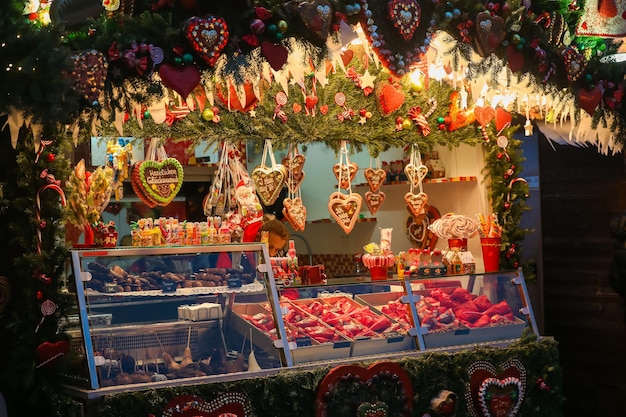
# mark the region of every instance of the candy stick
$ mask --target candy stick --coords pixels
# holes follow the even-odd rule
[[[50,145],[54,142],[51,140],[41,140],[39,149],[36,154],[35,163],[37,163],[45,147]]]
[[[66,200],[65,195],[63,191],[59,185],[55,184],[46,184],[38,190],[36,197],[36,218],[38,225],[37,231],[38,241],[37,250],[37,254],[41,254],[42,239],[42,235],[41,230],[46,224],[42,224],[41,217],[41,194],[44,190],[49,189],[55,190],[59,194],[61,198],[61,202],[62,206],[66,206]]]

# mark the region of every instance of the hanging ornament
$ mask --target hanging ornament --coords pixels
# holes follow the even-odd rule
[[[211,66],[215,65],[229,39],[229,33],[225,20],[220,17],[212,16],[206,17],[194,17],[189,19],[185,22],[183,30],[186,38],[195,51],[205,62]]]
[[[453,131],[469,125],[475,121],[476,117],[473,111],[467,111],[467,92],[464,90],[460,91],[451,92],[448,116],[450,121],[447,127],[448,131]]]
[[[287,48],[280,44],[275,44],[269,41],[263,41],[261,44],[261,53],[270,65],[274,71],[279,71],[284,65],[287,61],[289,52]]]
[[[36,198],[36,219],[39,226],[37,229],[37,235],[38,239],[37,248],[37,252],[40,256],[42,249],[42,233],[41,229],[45,228],[45,222],[42,221],[41,216],[41,193],[47,189],[51,189],[58,193],[61,199],[61,205],[64,206],[66,205],[66,201],[65,194],[58,183],[56,181],[52,175],[52,178],[48,177],[48,180],[52,182],[45,185],[40,188],[37,193]]]
[[[332,4],[329,0],[308,0],[297,4],[295,12],[300,18],[305,27],[313,34],[315,35],[315,40],[325,42],[330,31],[332,21],[334,14],[334,10]]]
[[[41,140],[40,142],[39,149],[36,151],[35,164],[37,163],[41,155],[46,147],[51,145],[54,142],[51,140]]]
[[[276,105],[274,109],[273,119],[278,118],[282,123],[286,123],[288,119],[286,114],[283,108],[286,104],[288,99],[287,100],[287,95],[283,92],[277,92],[275,99]]]
[[[41,305],[41,309],[42,317],[40,321],[36,327],[35,332],[36,333],[38,332],[46,317],[54,314],[57,308],[56,304],[51,300],[50,301],[49,299],[44,301]]]
[[[266,206],[271,206],[276,200],[285,183],[287,172],[285,166],[276,162],[272,147],[271,140],[265,140],[264,148],[262,157],[261,164],[252,170],[251,176],[256,186],[257,193],[262,203]],[[266,159],[269,154],[271,166],[266,166]]]
[[[528,185],[527,181],[523,178],[515,178],[509,183],[508,187],[508,191],[506,200],[504,204],[504,208],[508,210],[511,206],[512,196],[512,189],[514,184],[518,182],[522,182],[526,185],[525,189],[528,190]],[[527,198],[529,197],[528,191],[527,191],[523,195]],[[515,197],[515,195],[513,195],[513,200]]]
[[[397,83],[387,82],[382,82],[378,84],[376,91],[376,95],[379,109],[381,113],[382,117],[387,117],[397,110],[401,108],[405,100],[405,94],[402,89]]]
[[[590,89],[580,88],[577,95],[577,99],[578,105],[590,115],[592,116],[602,100],[602,91],[596,86]]]
[[[162,82],[167,88],[170,88],[180,95],[184,101],[200,82],[201,78],[200,71],[193,65],[186,65],[182,66],[164,63],[159,66],[158,72]]]
[[[359,217],[362,203],[362,197],[357,193],[352,192],[351,187],[351,180],[354,176],[348,175],[353,166],[355,174],[358,167],[355,163],[351,163],[348,157],[347,142],[342,141],[340,151],[339,163],[335,165],[333,170],[338,179],[338,186],[337,191],[332,193],[329,198],[328,209],[331,215],[346,234],[351,232]],[[341,189],[346,189],[347,194],[342,193]]]
[[[305,173],[303,168],[306,158],[304,154],[299,153],[297,143],[289,145],[289,149],[287,154],[281,161],[282,165],[286,167],[287,171],[287,177],[286,184],[290,192],[296,193],[300,187],[305,177]]]
[[[381,168],[381,164],[379,158],[376,158],[376,168],[369,167],[364,170],[364,175],[369,186],[369,190],[365,192],[364,197],[368,208],[371,214],[375,215],[378,210],[382,205],[386,198],[385,193],[380,190],[382,185],[386,179],[386,172]],[[370,160],[370,166],[371,164],[371,158]]]
[[[466,385],[465,397],[471,415],[479,417],[516,417],[525,398],[526,382],[526,369],[519,359],[510,359],[500,364],[500,373],[493,364],[487,361],[479,360],[470,365],[468,369],[469,381]]]
[[[421,8],[418,2],[414,0],[392,0],[387,4],[388,8],[389,18],[398,32],[406,42],[411,40],[421,21]]]
[[[508,138],[503,135],[499,135],[496,141],[498,147],[500,147],[502,151],[497,154],[497,158],[500,159],[504,156],[509,163],[511,161],[510,157],[507,152],[506,149],[508,145]]]
[[[495,113],[494,109],[490,106],[484,106],[486,107],[479,106],[475,106],[474,111],[474,115],[480,126],[480,130],[484,140],[487,143],[491,142],[487,132],[486,127],[495,117]]]
[[[346,106],[346,97],[344,93],[339,92],[335,94],[334,101],[338,106],[343,108],[343,111],[337,115],[337,119],[342,122],[347,120],[351,120],[354,115],[354,110]]]
[[[476,26],[476,41],[478,52],[482,57],[486,57],[490,55],[500,46],[506,37],[507,33],[505,20],[501,17],[485,11],[477,14],[475,26]]]

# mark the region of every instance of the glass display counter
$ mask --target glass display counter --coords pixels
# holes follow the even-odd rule
[[[259,244],[232,244],[217,246],[91,249],[70,251],[76,306],[75,314],[63,322],[63,328],[72,338],[73,364],[67,372],[73,386],[94,394],[153,387],[181,385],[247,377],[252,373],[333,361],[340,363],[370,358],[404,355],[435,348],[442,349],[518,339],[526,329],[538,333],[521,271],[428,278],[398,277],[374,281],[368,276],[343,277],[308,285],[295,285],[300,279],[276,280],[272,268],[262,261],[269,258],[266,246]]]

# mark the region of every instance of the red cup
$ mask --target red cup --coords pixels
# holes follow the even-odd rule
[[[388,267],[373,267],[371,268],[370,269],[371,279],[374,280],[386,280],[387,278]]]
[[[448,239],[448,247],[451,249],[457,249],[460,251],[467,251],[467,248],[468,242],[467,238],[456,238],[452,239]]]
[[[500,256],[501,238],[480,238],[485,272],[494,272],[499,271],[500,265]]]

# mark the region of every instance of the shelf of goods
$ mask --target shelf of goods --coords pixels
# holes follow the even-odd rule
[[[503,344],[519,338],[526,329],[538,334],[521,271],[439,277],[430,279],[406,277],[376,281],[365,275],[326,281],[316,285],[285,286],[261,260],[269,259],[266,245],[253,243],[212,246],[95,249],[70,251],[76,301],[76,313],[63,323],[64,330],[71,336],[72,358],[66,372],[69,393],[87,399],[124,391],[232,380],[277,372],[282,368],[314,366],[318,364],[417,354],[425,350],[440,348],[450,350],[479,343]]]

